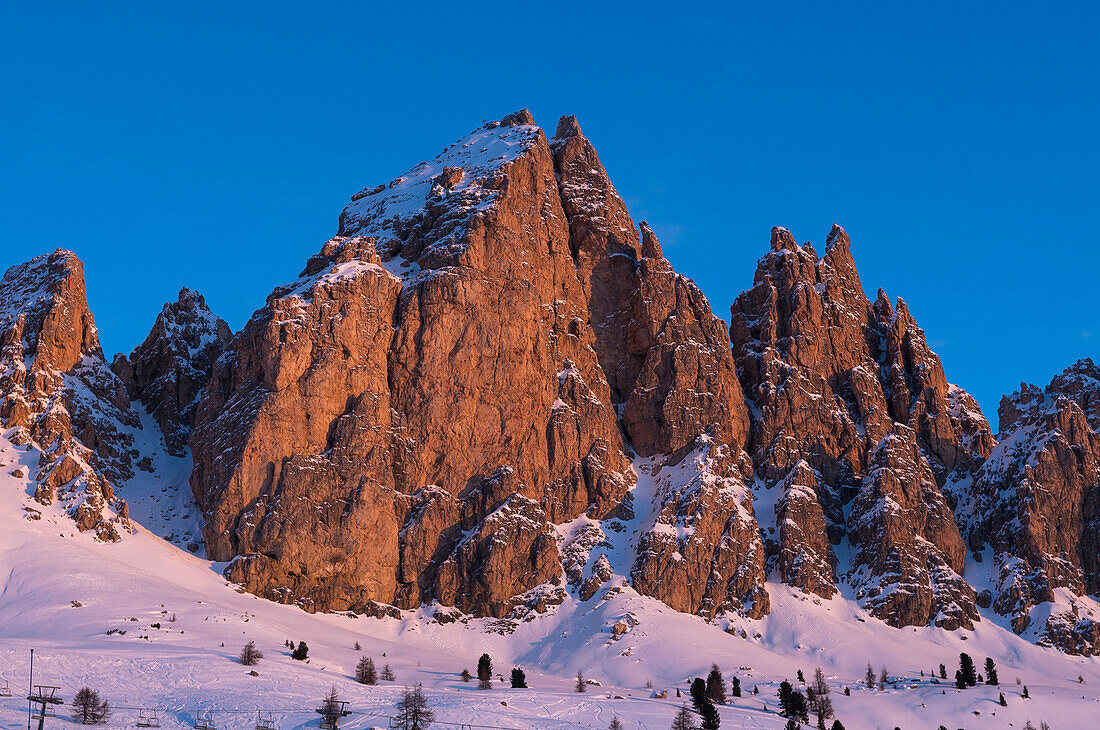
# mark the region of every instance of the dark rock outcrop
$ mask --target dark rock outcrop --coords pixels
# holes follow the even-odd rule
[[[211,313],[201,295],[185,288],[179,292],[178,301],[165,304],[145,341],[131,352],[128,360],[118,357],[112,367],[128,385],[134,398],[141,401],[160,426],[168,452],[176,457],[184,454],[199,397],[224,346],[231,336],[228,325]]]

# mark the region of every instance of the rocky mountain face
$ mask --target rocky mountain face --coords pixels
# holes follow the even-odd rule
[[[960,513],[972,550],[988,548],[995,565],[996,584],[992,601],[994,610],[1009,617],[1014,630],[1073,653],[1100,654],[1100,625],[1078,597],[1100,592],[1100,434],[1100,369],[1089,360],[1081,360],[1054,378],[1045,389],[1024,383],[1019,391],[1002,399],[999,410],[1001,428],[997,445],[965,493]]]
[[[11,442],[40,452],[37,473],[29,475],[36,486],[34,497],[41,504],[62,503],[81,531],[93,530],[101,540],[119,540],[119,529],[128,528],[126,502],[114,493],[113,483],[131,477],[137,456],[130,431],[140,426],[139,417],[130,407],[126,389],[105,363],[94,320],[88,308],[82,263],[73,253],[61,249],[9,269],[0,282],[0,418]]]
[[[974,627],[985,608],[1003,616],[1017,632],[1075,653],[1100,654],[1100,629],[1089,594],[1100,592],[1100,372],[1082,360],[1042,390],[1028,385],[1002,402],[997,440],[973,398],[951,383],[903,300],[865,296],[844,230],[834,225],[821,254],[778,227],[749,287],[734,301],[728,329],[692,281],[674,272],[649,226],[635,224],[575,117],[563,117],[550,139],[525,110],[486,124],[390,183],[359,191],[340,215],[338,232],[234,334],[188,289],[162,311],[145,342],[107,368],[86,303],[79,260],[61,251],[10,270],[0,285],[0,415],[19,440],[41,448],[40,500],[64,499],[81,526],[114,540],[127,508],[110,486],[150,463],[134,445],[144,409],[159,428],[170,454],[194,457],[190,485],[202,513],[207,557],[230,563],[226,576],[258,595],[310,609],[384,613],[438,601],[443,621],[458,611],[514,620],[567,599],[592,602],[628,587],[686,613],[761,617],[770,611],[769,578],[825,601],[844,591],[892,626]],[[967,580],[967,557],[991,569],[995,586]]]
[[[641,237],[575,120],[565,119],[552,141],[522,112],[484,127],[393,182],[358,194],[340,216],[340,231],[307,265],[299,279],[277,290],[228,345],[200,402],[192,444],[196,464],[191,483],[206,516],[207,554],[224,561],[236,556],[231,577],[263,595],[322,608],[369,610],[376,603],[410,607],[433,599],[472,612],[503,616],[537,586],[563,580],[554,526],[584,515],[597,520],[633,517],[631,443],[644,455],[674,452],[712,428],[719,443],[737,445],[748,424],[723,327],[693,284],[671,272],[651,231]],[[707,605],[740,605],[764,577],[759,574],[713,594]],[[704,610],[702,595],[679,599],[685,610]],[[658,551],[639,559],[658,570],[664,559]],[[713,529],[711,553],[724,534],[725,522]],[[755,536],[751,513],[742,527]]]
[[[753,412],[750,450],[763,493],[776,490],[776,528],[768,534],[783,581],[825,597],[834,594],[840,577],[852,584],[864,605],[892,625],[970,626],[977,617],[974,592],[962,578],[964,551],[961,537],[941,489],[947,481],[972,475],[994,446],[990,429],[972,397],[947,383],[942,366],[900,298],[895,309],[881,290],[873,304],[863,292],[845,231],[834,225],[821,258],[810,244],[798,245],[786,229],[773,229],[770,252],[759,261],[753,287],[740,295],[731,309],[730,337],[742,385]],[[833,550],[846,539],[856,548],[846,576],[838,575]]]
[[[177,301],[165,304],[145,341],[133,350],[128,359],[119,355],[112,364],[112,368],[127,384],[134,399],[141,401],[156,420],[162,431],[168,452],[174,456],[182,456],[186,450],[199,397],[210,376],[214,363],[232,334],[227,324],[211,312],[200,294],[183,287],[179,293]]]

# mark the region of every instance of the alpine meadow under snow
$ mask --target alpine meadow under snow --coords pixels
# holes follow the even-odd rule
[[[731,727],[790,728],[778,695],[808,694],[811,709],[822,706],[818,667],[829,689],[826,728],[921,728],[1088,727],[1100,704],[1100,368],[1082,359],[1041,389],[1027,384],[1002,402],[996,436],[974,398],[949,381],[904,300],[864,293],[845,230],[833,225],[822,253],[777,227],[752,281],[722,321],[693,282],[673,271],[650,227],[633,221],[575,118],[565,116],[549,138],[525,110],[483,126],[392,182],[358,192],[340,216],[339,231],[235,333],[189,289],[165,306],[144,343],[107,363],[86,298],[82,264],[63,249],[9,269],[0,285],[0,725],[14,729],[26,723],[30,649],[34,648],[34,684],[58,686],[65,702],[45,724],[69,723],[70,701],[85,686],[110,703],[109,725],[132,726],[156,713],[161,727],[278,728],[317,726],[326,696],[349,703],[344,728],[391,727],[405,693],[419,686],[439,727],[548,728],[668,728],[711,674],[710,701],[697,699],[689,719]],[[968,684],[964,653],[984,676]]]

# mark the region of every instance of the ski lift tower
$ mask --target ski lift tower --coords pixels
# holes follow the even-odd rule
[[[322,716],[320,727],[323,730],[340,730],[338,725],[340,718],[348,716],[351,712],[347,709],[348,701],[326,699],[321,707],[317,708],[316,712]]]
[[[43,730],[45,716],[55,716],[52,708],[63,703],[63,699],[57,695],[60,687],[53,686],[35,685],[34,690],[27,698],[32,705],[37,705],[38,707],[34,715],[39,720],[38,725],[38,730]]]

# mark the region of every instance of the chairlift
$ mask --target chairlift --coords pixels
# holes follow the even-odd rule
[[[206,711],[201,713],[196,717],[194,725],[195,730],[217,730],[212,711]]]
[[[137,723],[136,723],[138,727],[152,728],[157,728],[161,727],[158,715],[156,709],[149,709],[141,708],[139,712]]]
[[[28,696],[27,700],[36,706],[32,717],[41,720],[47,717],[56,717],[53,707],[63,703],[63,699],[57,695],[57,691],[61,688],[55,686],[35,685],[34,692]]]
[[[276,730],[276,724],[273,712],[258,711],[257,715],[256,730]]]
[[[350,714],[350,710],[347,709],[348,701],[336,700],[332,701],[326,700],[324,705],[315,711],[322,716],[320,724],[321,730],[339,730],[339,719]]]
[[[0,686],[0,697],[11,697],[12,693],[8,680],[4,680],[2,686]]]

